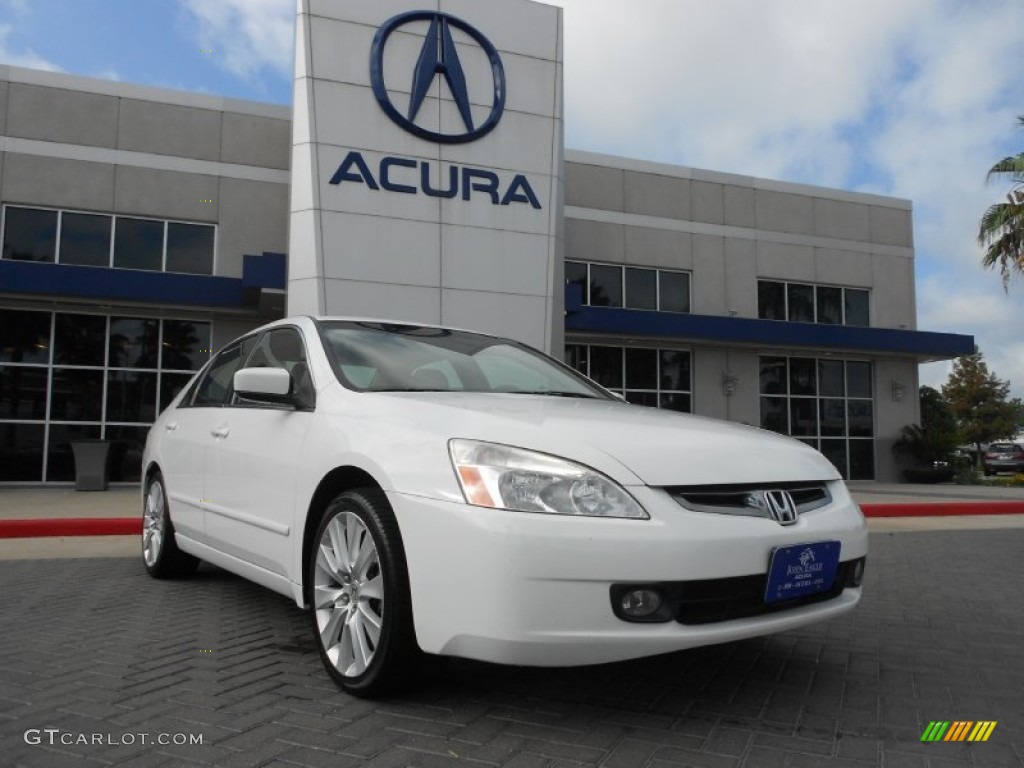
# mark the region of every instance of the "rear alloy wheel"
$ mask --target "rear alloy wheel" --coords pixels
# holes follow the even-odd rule
[[[161,475],[157,472],[149,481],[144,502],[142,540],[142,548],[144,564],[148,573],[155,578],[170,578],[189,575],[195,571],[199,562],[197,558],[180,551],[175,541],[173,526],[170,519],[166,497]]]
[[[313,628],[321,658],[329,674],[342,689],[357,696],[377,696],[392,690],[404,681],[418,650],[414,639],[406,562],[398,528],[386,496],[376,488],[344,492],[332,502],[318,528],[314,541],[315,550],[311,553],[308,580],[311,590]]]

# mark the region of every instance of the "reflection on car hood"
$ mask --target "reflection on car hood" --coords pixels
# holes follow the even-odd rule
[[[566,458],[574,458],[571,445],[579,444],[617,460],[645,484],[655,486],[730,483],[749,483],[839,479],[837,471],[820,453],[795,440],[749,426],[663,410],[633,406],[615,401],[494,393],[423,393],[392,394],[388,396],[415,402],[420,418],[437,409],[453,412],[443,416],[452,437],[464,437],[512,443],[537,450],[557,451]]]

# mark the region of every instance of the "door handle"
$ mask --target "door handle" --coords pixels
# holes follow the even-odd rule
[[[226,426],[211,430],[211,435],[216,438],[226,438],[230,433],[230,428]]]
[[[173,423],[165,423],[165,430],[169,432],[177,431],[179,424],[175,422]]]

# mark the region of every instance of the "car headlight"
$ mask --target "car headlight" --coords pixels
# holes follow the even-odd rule
[[[467,503],[477,506],[515,511],[578,516],[648,519],[648,514],[621,486],[604,475],[589,468],[558,457],[503,445],[454,438],[449,444],[450,455],[460,486]]]

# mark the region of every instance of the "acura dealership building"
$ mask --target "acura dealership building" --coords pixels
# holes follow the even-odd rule
[[[148,425],[212,353],[233,337],[283,314],[334,314],[453,325],[511,336],[550,352],[634,403],[752,424],[802,439],[822,451],[848,479],[897,479],[891,447],[905,425],[918,421],[918,363],[972,353],[972,337],[917,330],[911,204],[904,200],[567,150],[562,139],[562,11],[537,2],[299,0],[294,108],[17,68],[0,68],[0,199],[3,219],[0,267],[0,483],[64,483],[74,479],[71,441],[97,437],[111,441],[111,480],[135,482]]]

